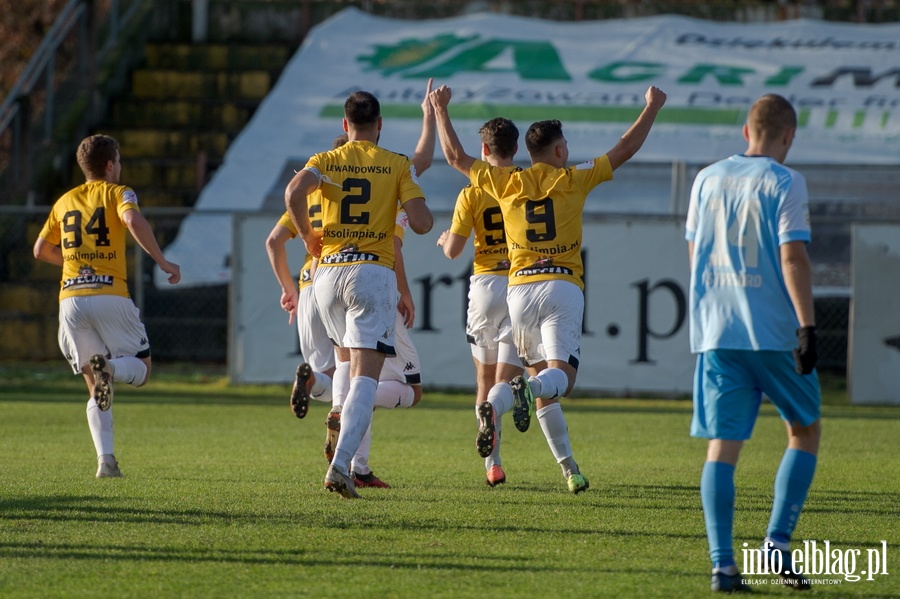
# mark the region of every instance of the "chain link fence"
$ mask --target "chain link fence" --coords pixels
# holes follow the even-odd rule
[[[47,208],[4,208],[0,214],[0,237],[6,246],[0,276],[0,323],[4,332],[0,337],[0,359],[27,359],[50,360],[60,358],[56,342],[58,296],[60,268],[33,259],[31,248],[46,218]],[[214,285],[186,288],[156,288],[153,279],[155,264],[131,241],[128,248],[129,287],[131,295],[142,313],[156,360],[225,363],[227,356],[229,316],[229,285]],[[850,258],[850,220],[814,214],[824,211],[821,207],[813,210],[813,240],[809,249],[813,261],[816,317],[819,334],[820,369],[844,375],[847,365],[852,272]],[[142,212],[151,224],[162,247],[173,241],[188,209],[144,208]]]

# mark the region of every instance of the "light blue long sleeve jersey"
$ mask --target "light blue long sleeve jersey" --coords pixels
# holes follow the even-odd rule
[[[807,185],[803,175],[767,156],[733,155],[700,171],[693,184],[686,223],[686,239],[694,244],[692,260],[690,298],[691,307],[690,340],[692,353],[698,353],[718,349],[787,351],[795,347],[798,321],[782,274],[779,245],[794,241],[811,241]]]

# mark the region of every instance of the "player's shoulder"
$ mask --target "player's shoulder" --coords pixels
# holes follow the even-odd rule
[[[393,151],[385,148],[382,148],[383,151],[396,158],[406,160],[410,160],[408,156],[402,153]]]

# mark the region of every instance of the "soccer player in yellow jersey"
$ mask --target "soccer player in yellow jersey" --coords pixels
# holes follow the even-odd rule
[[[489,390],[496,384],[507,381],[523,373],[522,365],[512,340],[509,312],[506,299],[509,264],[509,258],[502,214],[497,200],[482,188],[469,185],[458,194],[450,229],[444,232],[437,242],[448,258],[454,259],[460,255],[470,235],[474,231],[474,262],[469,284],[466,331],[476,370],[476,414],[479,430],[475,446],[484,460],[487,484],[492,487],[507,481],[500,456],[501,418],[494,418],[492,407],[486,403]],[[518,147],[518,130],[511,120],[498,117],[486,122],[480,129],[482,159],[492,165],[520,171],[512,162]]]
[[[324,479],[324,488],[350,498],[359,497],[349,471],[350,463],[371,421],[378,379],[385,357],[395,355],[394,344],[397,283],[394,271],[394,231],[398,200],[407,213],[410,229],[419,234],[427,233],[433,225],[433,218],[416,178],[415,169],[408,157],[380,148],[377,143],[382,125],[379,102],[372,93],[360,91],[352,93],[345,101],[343,127],[350,139],[344,146],[313,156],[289,183],[285,191],[286,207],[308,251],[320,259],[314,285],[316,301],[330,338],[336,343],[338,361],[350,363],[350,384],[341,418],[341,430],[333,459]],[[317,188],[322,194],[322,230],[320,234],[313,229],[308,214],[307,196]]]
[[[310,399],[334,403],[326,419],[325,456],[331,463],[340,428],[340,417],[349,382],[349,362],[341,363],[341,369],[335,374],[334,348],[328,337],[316,306],[312,282],[317,260],[308,252],[301,271],[299,286],[293,280],[284,248],[287,240],[296,237],[297,231],[286,212],[274,227],[265,243],[270,262],[282,288],[281,304],[297,321],[301,353],[306,361],[297,366],[290,404],[298,419],[306,416]],[[396,357],[386,359],[379,377],[375,405],[387,409],[412,407],[420,401],[422,392],[419,355],[408,332],[414,321],[414,304],[403,267],[402,240],[408,223],[406,213],[400,210],[397,216],[394,233],[395,265],[399,296],[396,318]],[[422,104],[423,118],[422,130],[412,158],[417,175],[424,173],[432,165],[435,143],[434,111],[427,93],[431,91],[433,80],[428,78]],[[372,472],[368,464],[371,436],[371,425],[351,463],[351,475],[357,487],[390,487]],[[320,229],[321,194],[317,191],[308,196],[308,211],[314,228]],[[335,139],[332,148],[338,148],[348,141],[347,134],[342,134]],[[332,384],[338,390],[334,394]]]
[[[130,232],[138,243],[168,275],[169,284],[180,281],[180,266],[165,259],[149,224],[139,212],[136,193],[130,188],[119,184],[121,169],[119,146],[116,140],[104,135],[94,135],[82,140],[77,151],[77,161],[87,181],[63,195],[53,206],[34,246],[34,258],[62,267],[59,315],[60,324],[58,337],[60,348],[76,374],[82,373],[91,396],[87,404],[87,419],[98,457],[97,478],[123,476],[114,455],[112,405],[114,381],[141,387],[149,379],[151,363],[149,342],[138,311],[128,294],[126,263],[126,231]]]
[[[566,424],[558,398],[571,393],[580,359],[580,341],[583,313],[583,266],[581,261],[582,211],[588,193],[597,185],[612,178],[613,171],[630,159],[642,146],[667,96],[653,85],[645,93],[646,105],[636,120],[615,146],[602,156],[573,167],[567,167],[568,149],[560,121],[543,121],[532,124],[526,134],[526,146],[533,165],[519,172],[493,166],[466,154],[452,126],[447,109],[452,94],[450,88],[442,86],[431,93],[441,145],[449,164],[468,176],[473,186],[480,187],[498,199],[503,215],[511,262],[507,297],[515,343],[520,357],[535,375],[526,380],[521,376],[492,388],[487,399],[496,416],[512,410],[516,429],[526,431],[537,406],[538,420],[554,456],[560,465],[570,491],[576,494],[587,489],[590,485],[574,460]]]

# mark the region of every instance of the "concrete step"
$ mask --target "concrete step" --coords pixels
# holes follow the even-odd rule
[[[231,140],[231,136],[224,132],[181,130],[161,130],[141,128],[124,128],[104,127],[96,132],[112,136],[118,140],[124,166],[130,160],[147,157],[167,158],[176,157],[195,159],[200,152],[205,152],[210,159],[218,161],[223,157]]]
[[[214,129],[228,133],[238,133],[250,119],[258,103],[254,101],[234,102],[221,102],[213,100],[162,100],[139,98],[117,100],[111,108],[110,120],[114,127],[123,127],[151,123],[159,128],[168,129],[179,127],[206,130]]]
[[[273,77],[267,70],[256,70],[231,73],[225,72],[191,72],[172,70],[160,70],[138,69],[132,73],[131,93],[135,98],[172,99],[210,99],[230,101],[247,100],[261,101],[271,89]]]
[[[292,50],[286,45],[184,44],[175,43],[171,44],[149,43],[146,46],[146,59],[147,67],[153,69],[201,71],[214,71],[266,70],[272,73],[279,73],[292,55]]]
[[[123,159],[122,180],[136,190],[154,187],[175,188],[192,188],[198,191],[206,181],[208,171],[218,165],[219,161],[213,164],[201,157],[171,158],[141,158],[129,159]]]

